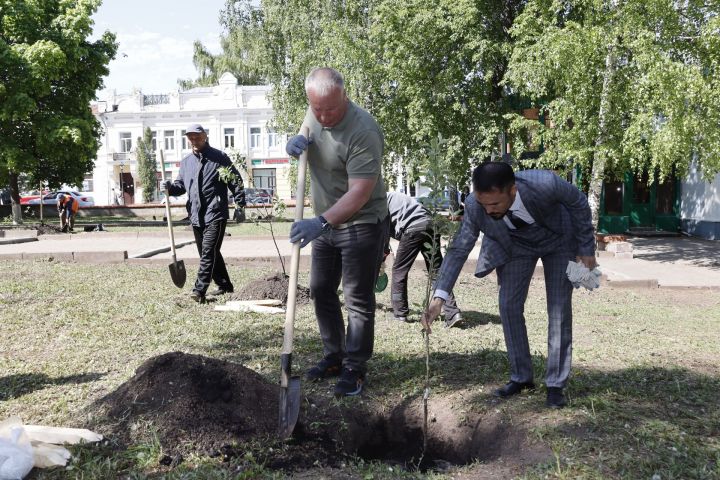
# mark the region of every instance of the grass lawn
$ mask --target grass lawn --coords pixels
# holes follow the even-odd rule
[[[719,479],[720,471],[720,292],[693,290],[619,290],[603,288],[596,292],[576,291],[574,299],[574,366],[568,390],[570,406],[557,412],[544,408],[545,388],[503,402],[492,398],[491,391],[508,379],[508,367],[498,314],[495,278],[479,280],[462,273],[455,292],[466,319],[463,328],[443,329],[438,323],[430,339],[431,401],[441,400],[456,415],[495,419],[507,435],[520,433],[549,453],[511,476],[529,479],[546,478]],[[17,414],[27,423],[80,427],[90,420],[88,406],[133,376],[136,368],[149,357],[176,350],[242,363],[275,384],[278,380],[284,316],[219,312],[188,300],[189,287],[182,291],[172,286],[166,266],[98,266],[51,262],[2,261],[0,269],[0,419]],[[33,478],[285,478],[283,472],[271,469],[255,454],[224,462],[218,458],[192,457],[173,468],[161,465],[162,449],[149,433],[146,441],[120,453],[111,443],[78,448],[69,469],[34,471]],[[348,399],[341,402],[366,402],[385,409],[422,397],[425,371],[424,343],[418,324],[402,324],[391,319],[388,290],[378,295],[375,353],[369,367],[369,385],[362,399]],[[518,453],[506,448],[494,457],[435,473],[408,472],[393,465],[353,458],[341,469],[325,469],[294,475],[298,478],[503,478],[501,465]],[[542,280],[533,280],[526,308],[527,325],[538,383],[543,377],[546,340],[545,294]],[[322,354],[311,305],[297,311],[294,363],[297,370],[311,366]],[[270,271],[229,267],[236,288]],[[412,301],[419,303],[424,273],[414,268],[411,275]],[[329,395],[327,385],[302,384],[315,395]],[[441,419],[443,412],[430,411],[431,416]],[[307,285],[307,275],[301,274],[300,285]]]

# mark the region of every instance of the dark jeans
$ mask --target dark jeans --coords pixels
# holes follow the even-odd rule
[[[230,280],[228,272],[223,258],[220,252],[224,236],[226,225],[226,220],[221,220],[210,223],[204,227],[197,227],[193,226],[193,230],[196,244],[200,258],[199,268],[193,291],[200,293],[204,295],[209,287],[211,280],[224,290],[229,291],[233,290],[233,286]]]
[[[434,281],[442,262],[442,255],[440,251],[440,235],[436,233],[431,225],[424,230],[413,232],[405,232],[402,236],[396,253],[392,271],[391,298],[394,315],[398,317],[405,317],[409,316],[408,293],[408,274],[419,252],[423,255],[427,271],[431,274]],[[454,295],[451,291],[449,297],[442,308],[446,318],[450,318],[459,312]],[[436,251],[433,258],[433,245],[436,245]],[[431,260],[433,263],[431,272]]]
[[[376,224],[361,224],[338,230],[334,229],[312,242],[312,255],[310,287],[325,355],[343,360],[343,366],[362,372],[366,372],[366,363],[373,353],[376,302],[374,288],[382,257],[385,237],[389,224],[388,218]],[[338,291],[341,279],[343,287],[344,301],[348,316],[347,333],[345,328]]]

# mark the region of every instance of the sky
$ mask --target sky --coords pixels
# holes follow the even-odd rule
[[[135,88],[141,89],[144,94],[165,94],[177,89],[177,78],[193,78],[197,76],[192,61],[194,40],[199,40],[213,53],[219,53],[221,28],[218,20],[220,12],[225,4],[225,0],[105,0],[93,17],[95,23],[93,38],[97,38],[106,30],[113,32],[119,45],[116,57],[109,65],[110,74],[104,78],[105,89],[97,94],[101,100],[113,88],[118,94],[129,93]]]

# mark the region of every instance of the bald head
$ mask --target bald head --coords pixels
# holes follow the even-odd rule
[[[310,107],[317,121],[325,128],[332,128],[341,122],[344,117],[348,107],[348,101],[344,87],[344,81],[342,75],[334,69],[325,67],[312,70],[306,79],[305,84],[306,93]]]
[[[309,93],[311,90],[322,96],[326,95],[332,91],[332,90],[339,89],[344,92],[344,80],[342,76],[337,70],[327,67],[320,67],[312,70],[305,79],[305,87],[306,93]]]

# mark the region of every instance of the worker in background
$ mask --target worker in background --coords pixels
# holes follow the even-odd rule
[[[392,270],[391,299],[394,317],[398,321],[408,322],[410,311],[408,301],[408,274],[419,253],[423,256],[428,274],[434,279],[442,262],[442,254],[440,250],[441,233],[437,230],[431,213],[415,199],[399,192],[387,192],[387,198],[391,224],[385,244],[385,250],[389,253],[389,238],[391,237],[399,241]],[[445,327],[449,328],[462,321],[461,313],[456,303],[453,293],[449,292],[447,301],[443,304],[443,311],[445,319]]]
[[[59,194],[57,201],[57,206],[60,218],[62,232],[73,231],[74,227],[74,220],[79,208],[79,203],[70,194]]]

